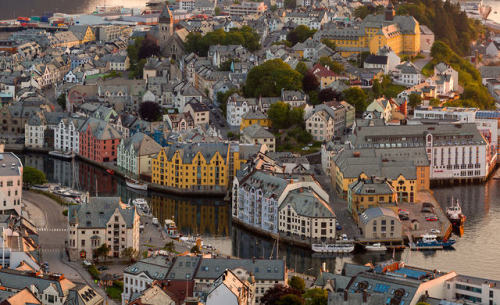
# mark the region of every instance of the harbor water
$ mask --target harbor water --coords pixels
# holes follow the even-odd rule
[[[253,258],[286,257],[288,267],[297,271],[315,275],[324,261],[330,271],[340,270],[344,262],[352,262],[363,264],[370,262],[374,263],[392,258],[393,253],[374,253],[358,252],[348,255],[324,257],[297,247],[281,244],[277,250],[275,240],[261,237],[241,228],[231,225],[230,204],[221,199],[189,198],[160,193],[137,191],[126,188],[124,180],[108,174],[102,169],[77,160],[73,163],[40,154],[27,154],[20,156],[25,166],[33,166],[45,172],[49,181],[82,190],[89,191],[91,196],[95,196],[96,192],[100,196],[120,196],[124,202],[135,198],[142,197],[147,199],[155,216],[162,224],[164,219],[174,219],[181,233],[188,235],[202,235],[204,241],[213,245],[221,252],[244,258]],[[500,280],[500,268],[497,261],[497,256],[500,250],[500,180],[491,180],[484,184],[447,186],[433,189],[436,199],[445,209],[452,197],[460,201],[463,213],[467,216],[463,237],[454,236],[457,240],[453,250],[441,251],[414,251],[406,250],[394,253],[395,259],[400,259],[411,265],[433,269],[438,269]]]

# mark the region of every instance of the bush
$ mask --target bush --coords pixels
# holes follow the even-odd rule
[[[64,216],[68,216],[68,209],[64,209],[62,212],[62,213]]]
[[[100,276],[100,272],[97,269],[95,265],[91,265],[87,267],[87,270],[91,276],[94,280],[99,280]]]

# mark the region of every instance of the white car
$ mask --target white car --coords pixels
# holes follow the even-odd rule
[[[91,266],[92,265],[88,260],[84,260],[83,263],[85,266]]]
[[[430,232],[434,234],[440,234],[441,233],[440,230],[436,229],[431,229]]]

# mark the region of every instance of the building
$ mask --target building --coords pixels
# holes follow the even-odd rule
[[[315,141],[329,141],[338,136],[342,136],[344,134],[345,122],[345,109],[340,105],[336,107],[332,106],[330,107],[321,103],[320,105],[315,106],[311,112],[305,116],[305,123],[306,129],[313,137]]]
[[[34,296],[35,304],[52,305],[68,305],[81,304],[104,305],[104,298],[93,289],[87,285],[76,284],[67,279],[64,275],[58,274],[43,274],[26,271],[22,271],[3,268],[0,271],[0,280],[3,288],[1,298],[7,291],[13,294],[20,293],[24,297],[23,301],[27,301]],[[26,290],[27,289],[32,294],[27,293]],[[17,298],[11,298],[12,301]],[[12,303],[16,305],[21,303]]]
[[[3,152],[3,144],[0,144],[0,165],[1,163],[0,172],[0,210],[2,214],[15,212],[17,215],[21,215],[21,202],[23,182],[23,165],[18,157],[14,153],[8,152],[7,153]]]
[[[413,63],[408,61],[409,62],[404,62],[396,66],[393,72],[393,81],[397,84],[403,85],[409,87],[417,85],[423,82],[424,77]]]
[[[26,123],[25,128],[25,146],[31,148],[43,148],[44,146],[45,131],[47,127],[46,121],[44,116],[42,112],[38,112],[29,118]]]
[[[166,276],[171,266],[171,257],[159,255],[158,256],[154,256],[143,259],[124,269],[123,273],[124,279],[123,278],[124,287],[122,295],[122,305],[129,304],[132,300],[132,296],[136,294],[141,294],[152,285],[154,281],[163,280]]]
[[[152,182],[159,185],[171,188],[198,191],[211,191],[224,192],[227,188],[233,177],[240,168],[241,163],[246,161],[241,159],[237,145],[224,143],[194,143],[180,144],[178,143],[162,149],[153,160],[152,167]]]
[[[121,140],[122,136],[111,124],[103,120],[92,118],[88,118],[81,126],[79,132],[79,152],[80,156],[84,157],[97,162],[112,162],[117,160],[117,148]]]
[[[421,51],[425,53],[430,53],[433,44],[435,40],[435,36],[433,32],[426,26],[424,25],[420,25],[420,43]]]
[[[275,137],[274,135],[265,129],[265,128],[258,124],[254,124],[247,127],[242,130],[240,139],[241,143],[246,144],[257,144],[266,145],[269,152],[274,152],[276,148]]]
[[[462,302],[487,305],[492,304],[500,304],[500,282],[497,280],[493,280],[463,275],[457,275],[457,276],[447,281],[445,288],[445,299],[459,303]]]
[[[320,85],[320,88],[323,89],[327,87],[332,83],[338,79],[338,75],[331,71],[328,66],[324,66],[320,64],[315,64],[310,71],[312,72],[317,79]]]
[[[6,305],[42,305],[42,304],[36,297],[28,288],[25,288],[21,290],[16,292],[6,292],[6,291],[1,294],[0,295],[0,303]]]
[[[141,132],[137,132],[133,136],[126,139],[122,139],[117,148],[117,165],[118,167],[135,176],[140,176],[144,174],[150,176],[152,172],[151,168],[152,160],[159,153],[162,148],[162,146],[149,136]]]
[[[389,47],[398,55],[406,54],[416,56],[420,51],[420,26],[417,20],[411,16],[396,15],[392,3],[388,4],[385,14],[373,15],[369,15],[360,22],[353,25],[345,26],[337,26],[319,33],[321,38],[327,38],[336,44],[336,49],[342,56],[347,57],[359,54],[362,52],[368,51],[375,55],[379,49],[385,46]]]
[[[381,207],[370,207],[362,212],[359,216],[358,226],[364,239],[374,240],[379,239],[385,240],[392,239],[401,239],[403,233],[401,221],[396,213],[393,209]]]
[[[35,272],[40,270],[41,268],[38,239],[38,231],[34,225],[22,216],[10,215],[0,215],[0,252],[2,255],[0,261],[3,268],[30,270]]]
[[[397,193],[389,180],[372,177],[367,179],[361,178],[349,185],[348,196],[348,208],[351,212],[355,220],[359,221],[359,214],[363,213],[366,210],[373,207],[382,207],[391,209],[398,213],[397,197]]]
[[[254,2],[244,1],[242,2],[237,4],[233,4],[229,6],[229,14],[235,16],[245,16],[255,14],[260,14],[264,13],[267,9],[267,5],[263,2]]]
[[[184,112],[188,112],[191,116],[193,119],[195,125],[202,125],[209,124],[210,110],[204,103],[196,101],[192,101],[194,102],[188,102],[184,107]]]
[[[141,292],[140,295],[135,298],[130,302],[125,303],[122,305],[160,305],[158,304],[165,305],[175,305],[177,304],[174,298],[170,295],[157,284],[156,283],[147,287],[147,289]]]
[[[123,249],[131,248],[139,252],[139,232],[140,218],[135,207],[131,208],[124,205],[119,197],[92,197],[88,204],[76,206],[70,206],[68,210],[69,223],[68,232],[68,248],[71,259],[84,258],[92,259],[94,256],[94,250],[106,243],[110,248],[109,257],[121,257]]]
[[[252,125],[257,124],[263,127],[267,128],[271,126],[271,121],[267,116],[267,115],[258,110],[253,110],[251,109],[246,113],[242,116],[241,120],[240,129],[241,130]]]
[[[251,305],[255,304],[255,280],[253,276],[251,276],[246,280],[241,280],[230,270],[225,270],[214,282],[212,287],[207,296],[205,305],[218,305],[222,304],[235,305]]]
[[[300,107],[307,104],[307,98],[308,100],[307,94],[301,91],[290,90],[286,90],[282,87],[281,94],[281,101],[285,103],[291,105],[289,106],[293,108],[296,107]]]
[[[230,126],[240,126],[241,124],[242,117],[251,110],[257,110],[257,102],[255,98],[244,98],[235,93],[228,98],[226,110],[226,117],[227,121]]]
[[[79,153],[79,130],[84,120],[77,118],[63,118],[59,123],[54,130],[54,149],[58,151]]]

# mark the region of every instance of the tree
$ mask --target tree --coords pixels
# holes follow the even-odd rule
[[[363,66],[363,64],[368,56],[370,55],[370,52],[366,51],[363,52],[362,53],[361,51],[358,65],[361,69]]]
[[[47,180],[45,174],[41,171],[35,168],[29,166],[25,166],[23,169],[23,184],[27,186],[43,184],[47,182]]]
[[[342,73],[344,70],[345,69],[343,64],[332,60],[330,57],[324,56],[319,59],[319,64],[329,67],[330,70],[338,74]]]
[[[280,129],[288,128],[290,126],[289,123],[288,119],[290,110],[290,105],[287,104],[283,102],[278,102],[271,105],[268,111],[268,117],[271,121],[271,126],[272,124],[273,128]]]
[[[66,95],[67,94],[63,93],[62,94],[61,93],[57,99],[57,102],[61,107],[64,112],[66,109]]]
[[[149,122],[157,121],[161,119],[161,108],[159,104],[155,102],[149,101],[145,101],[139,105],[139,114],[142,119]]]
[[[301,293],[295,289],[290,287],[287,287],[281,284],[275,284],[272,288],[268,289],[262,297],[261,300],[261,304],[264,305],[276,305],[280,304],[278,302],[281,298],[282,297],[286,295],[293,294],[299,296],[301,295]]]
[[[305,289],[305,284],[304,280],[300,277],[296,276],[292,276],[288,283],[290,287],[291,287],[301,292],[302,293],[304,293]]]
[[[99,257],[106,259],[107,256],[111,249],[106,243],[103,243],[101,246],[94,250],[94,256],[97,261]]]
[[[175,252],[175,246],[173,241],[169,241],[171,242],[166,243],[163,249],[167,251],[172,253]]]
[[[121,253],[122,257],[124,257],[128,258],[130,263],[134,261],[137,257],[138,253],[134,248],[130,247],[123,249]]]
[[[340,100],[341,98],[341,94],[338,92],[330,88],[325,88],[320,91],[318,95],[318,98],[320,102],[326,102],[336,100]]]
[[[422,101],[420,95],[415,93],[411,93],[409,97],[409,101],[408,105],[413,108],[414,108],[420,105]]]
[[[308,70],[307,65],[303,62],[301,61],[296,65],[295,70],[297,71],[303,75],[305,75],[306,74]]]
[[[221,8],[217,6],[216,8],[215,6],[214,12],[216,16],[220,16],[221,14]]]
[[[375,98],[379,98],[382,94],[382,87],[378,79],[374,79],[372,85],[372,90]]]
[[[358,87],[353,87],[343,91],[343,94],[346,101],[350,104],[355,107],[356,113],[360,114],[364,112],[367,106],[367,100],[368,96],[367,95],[363,90]]]
[[[308,71],[304,76],[302,80],[302,86],[305,92],[306,91],[307,92],[317,90],[320,84],[319,83],[319,82],[314,74],[310,71]]]
[[[300,296],[293,294],[289,294],[282,296],[276,303],[276,305],[303,305],[304,303],[304,301],[301,296]]]
[[[285,0],[284,3],[285,8],[288,9],[295,9],[296,7],[296,0]]]
[[[253,67],[248,74],[244,88],[244,93],[246,97],[257,97],[261,96],[270,97],[275,97],[280,96],[282,87],[286,90],[299,90],[302,86],[302,75],[298,72],[294,70],[280,59],[275,59],[273,60],[269,60],[258,66]]]
[[[321,103],[318,96],[319,95],[317,91],[310,91],[308,92],[309,98],[309,104],[313,105],[317,105]]]
[[[308,289],[304,294],[303,296],[305,300],[305,304],[308,305],[327,305],[328,303],[328,293],[327,291],[320,288],[311,288],[313,289]]]
[[[429,102],[429,105],[435,107],[436,107],[440,106],[441,102],[440,100],[436,98],[432,98]]]
[[[329,39],[325,38],[324,37],[321,41],[322,43],[328,47],[333,51],[337,50],[336,49],[336,43],[333,41]]]
[[[138,59],[145,59],[154,56],[160,56],[160,48],[157,43],[153,39],[149,38],[146,38],[142,40],[138,53]]]
[[[228,91],[224,92],[219,91],[216,96],[219,106],[224,116],[226,116],[227,102],[228,98],[233,94],[238,92],[238,90],[236,89],[229,89]]]
[[[185,43],[185,48],[187,53],[193,52],[201,56],[207,56],[209,47],[213,45],[241,45],[252,52],[260,49],[260,38],[253,28],[246,26],[244,26],[239,29],[235,28],[229,30],[229,32],[225,32],[223,28],[203,35],[197,32],[192,32],[187,35]]]
[[[304,25],[299,25],[288,33],[286,38],[289,41],[294,45],[299,42],[303,42],[309,38],[313,36],[316,31],[315,29],[311,29],[308,27]]]
[[[200,248],[199,249],[198,245],[194,245],[190,250],[191,253],[197,254],[201,253]]]

